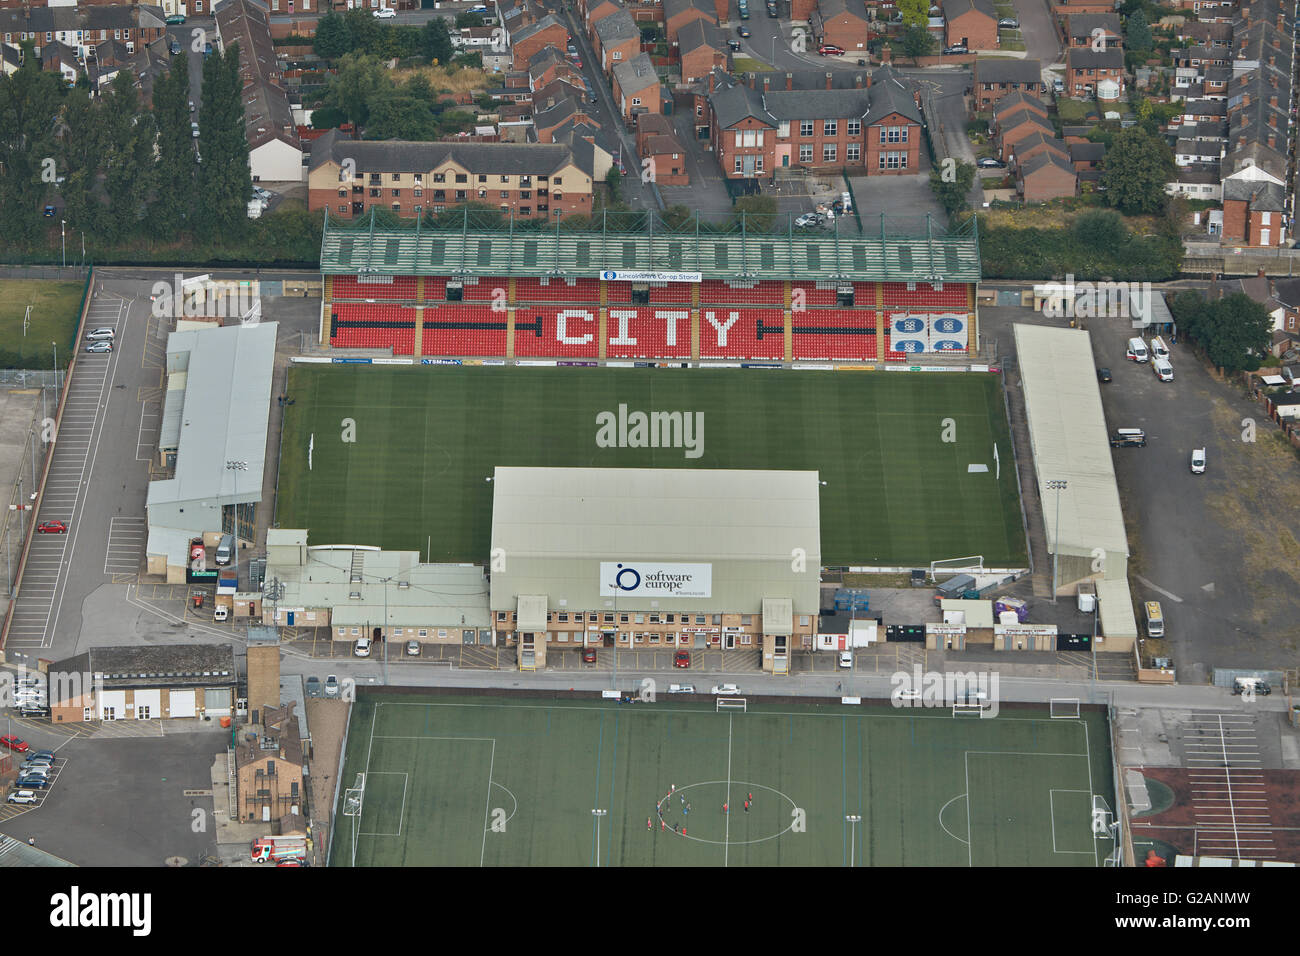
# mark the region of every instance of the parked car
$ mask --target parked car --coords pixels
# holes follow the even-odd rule
[[[825,217],[821,214],[816,212],[810,212],[802,215],[795,219],[795,226],[803,228],[812,227],[820,225],[825,221]]]
[[[848,650],[839,651],[838,658],[838,668],[849,669],[853,667],[853,658],[852,651]]]
[[[15,790],[8,795],[6,802],[16,804],[31,804],[40,801],[38,796],[33,790]]]
[[[66,533],[69,529],[65,522],[57,520],[51,520],[39,523],[36,529],[38,533]]]
[[[189,113],[193,113],[197,110],[194,102],[191,98],[188,102]]]
[[[776,3],[770,0],[766,5],[767,15],[772,18],[778,18],[779,16],[778,9]]]
[[[183,14],[174,14],[166,16],[165,23],[169,25],[183,25],[186,21],[186,16]]]
[[[327,676],[325,683],[325,697],[339,697],[339,685],[337,676],[332,674]]]
[[[49,785],[49,781],[42,777],[21,776],[15,781],[15,785],[21,788],[40,789],[46,789]]]
[[[942,52],[945,55],[958,55],[965,54],[969,51],[966,46],[961,44],[957,44],[944,48]]]
[[[191,130],[192,138],[198,138],[200,135],[200,131],[199,126],[197,122],[191,121]]]
[[[38,777],[43,779],[48,778],[52,770],[51,766],[45,764],[29,765],[25,764],[19,770],[20,776],[34,778]]]
[[[87,346],[86,352],[91,353],[109,353],[113,351],[112,343],[107,341],[96,341]]]
[[[373,11],[373,16],[378,19],[383,19],[394,18],[396,15],[396,11],[394,8],[386,7],[379,7]]]
[[[831,55],[844,55],[845,50],[837,45],[824,43],[819,46],[818,50],[819,54],[826,56]]]
[[[317,697],[321,696],[321,683],[319,678],[315,676],[310,676],[306,679],[305,686],[306,697]]]
[[[738,34],[743,38],[748,38],[751,36],[751,32],[749,28],[743,24],[738,27]]]
[[[356,642],[354,653],[356,657],[364,658],[370,656],[371,650],[371,638],[365,637],[361,637]]]
[[[174,56],[180,54],[182,49],[180,44],[175,41],[170,42],[169,50],[170,54]]]
[[[214,606],[213,615],[213,621],[218,623],[227,621],[229,617],[229,608],[223,605]]]
[[[410,657],[416,657],[420,656],[421,650],[421,644],[417,641],[413,640],[406,643],[406,654]]]
[[[1099,383],[1110,383],[1112,380],[1112,374],[1110,368],[1097,368],[1097,375]]]
[[[674,653],[673,664],[674,668],[689,668],[691,661],[690,652],[686,650],[679,650]]]
[[[695,688],[693,684],[675,684],[670,684],[668,691],[671,694],[684,694],[688,693],[692,694],[696,692]]]
[[[30,772],[39,771],[47,775],[53,770],[53,761],[47,758],[43,759],[32,758],[26,761],[19,767],[19,774],[26,774]]]
[[[24,753],[29,750],[29,745],[13,734],[0,736],[0,745],[10,750],[17,752]]]
[[[1194,449],[1191,454],[1190,469],[1193,474],[1204,474],[1206,467],[1206,448]]]
[[[715,695],[740,695],[740,688],[735,683],[723,683],[712,687],[711,693]]]
[[[44,758],[48,758],[52,760],[56,757],[55,753],[51,750],[43,749],[32,753],[29,755],[29,759]]]
[[[1146,446],[1145,434],[1141,429],[1121,428],[1111,434],[1110,443],[1112,447]]]
[[[1020,24],[1017,18],[1004,18],[999,20],[998,25],[1000,29],[1019,29]]]
[[[978,160],[977,165],[978,168],[1005,168],[1006,164],[994,157],[985,157]]]
[[[43,217],[50,218],[54,217],[57,211],[56,205],[48,204],[43,207]]]
[[[89,340],[112,340],[115,336],[115,330],[110,327],[100,327],[94,329],[87,333],[86,338]]]
[[[727,44],[730,50],[734,52],[739,52],[741,49],[741,45],[738,40],[732,39],[728,39]]]
[[[581,660],[583,664],[595,664],[597,661],[597,655],[596,648],[592,647],[584,647],[581,651]]]

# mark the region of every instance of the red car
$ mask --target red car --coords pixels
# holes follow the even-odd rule
[[[25,742],[13,735],[0,736],[0,745],[17,752],[25,752],[29,750],[29,745]]]
[[[69,530],[67,524],[61,521],[56,520],[52,520],[41,523],[37,527],[37,532],[42,533],[65,533]]]
[[[832,44],[822,44],[819,48],[819,53],[822,55],[843,55],[846,51],[842,48]]]
[[[690,664],[690,652],[685,650],[680,650],[674,653],[673,666],[677,668],[689,668]]]
[[[587,664],[596,664],[596,649],[592,647],[583,647],[581,654],[582,663]]]

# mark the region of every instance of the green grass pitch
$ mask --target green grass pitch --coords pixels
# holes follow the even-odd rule
[[[1109,839],[1093,838],[1091,813],[1094,795],[1113,810],[1113,791],[1105,715],[1087,712],[1082,719],[1050,719],[1045,710],[1004,710],[997,718],[952,717],[950,710],[912,710],[750,701],[748,712],[716,711],[712,701],[619,704],[600,700],[543,700],[364,693],[353,707],[341,784],[346,790],[365,772],[365,794],[359,818],[336,813],[331,866],[732,865],[1099,866],[1114,847]]]
[[[280,458],[278,525],[309,529],[314,544],[363,544],[424,552],[431,536],[431,560],[486,563],[490,546],[492,487],[486,480],[496,466],[626,467],[815,470],[821,474],[822,564],[830,566],[927,566],[931,560],[982,555],[988,567],[1025,567],[1027,558],[1007,423],[998,380],[994,375],[697,369],[490,367],[394,368],[390,367],[292,367]],[[688,460],[682,448],[598,448],[596,415],[624,404],[631,410],[704,412],[703,456]],[[968,473],[969,464],[988,465],[988,473]],[[1001,458],[1000,478],[995,477],[994,443]]]

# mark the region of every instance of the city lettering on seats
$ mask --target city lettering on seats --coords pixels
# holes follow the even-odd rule
[[[596,415],[596,445],[601,448],[683,448],[687,459],[699,459],[704,453],[704,413],[684,411],[629,411],[626,404],[619,404],[617,413],[603,410]]]
[[[653,318],[648,320],[642,311],[634,308],[609,308],[609,321],[607,329],[608,344],[615,346],[636,346],[639,340],[633,333],[632,323],[642,324],[651,321],[664,323],[664,346],[671,347],[679,345],[679,325],[686,323],[682,341],[683,346],[689,341],[690,309],[653,309]],[[556,315],[555,341],[568,345],[587,345],[595,340],[594,329],[599,317],[595,311],[583,308],[561,309]],[[706,310],[702,310],[701,332],[703,336],[706,324],[715,330],[717,347],[725,347],[728,343],[728,331],[742,318],[739,310]],[[537,314],[534,327],[540,337],[542,316]]]

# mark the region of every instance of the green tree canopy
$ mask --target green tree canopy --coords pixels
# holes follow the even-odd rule
[[[934,194],[950,218],[967,206],[969,193],[974,183],[976,168],[973,164],[957,162],[947,168],[951,170],[951,175],[945,175],[945,165],[941,164],[932,168],[930,175],[930,186]]]
[[[905,28],[918,27],[924,28],[928,21],[930,0],[897,0],[897,7],[902,16],[902,21]]]
[[[448,63],[454,54],[449,32],[445,20],[435,16],[427,22],[420,32],[420,52],[434,63],[443,64]]]
[[[1105,156],[1102,183],[1106,188],[1107,203],[1129,214],[1148,214],[1162,211],[1165,204],[1165,186],[1176,168],[1171,148],[1165,142],[1138,126],[1116,133]]]
[[[394,85],[391,79],[375,57],[359,53],[348,53],[339,60],[336,74],[329,79],[322,100],[322,105],[339,108],[359,130],[367,125],[370,112],[370,104],[392,94]]]
[[[1273,323],[1265,307],[1242,293],[1235,293],[1222,299],[1206,302],[1198,292],[1188,291],[1177,294],[1170,304],[1172,313],[1185,333],[1201,346],[1212,363],[1229,373],[1258,368],[1260,357],[1266,354],[1271,341]]]
[[[335,59],[356,49],[356,40],[348,23],[341,14],[331,11],[319,20],[313,40],[313,51],[319,56],[326,59]],[[442,22],[436,19],[430,22]]]
[[[923,56],[931,55],[935,47],[935,40],[924,25],[914,25],[906,28],[902,36],[902,48],[904,55],[910,57],[916,62]]]

